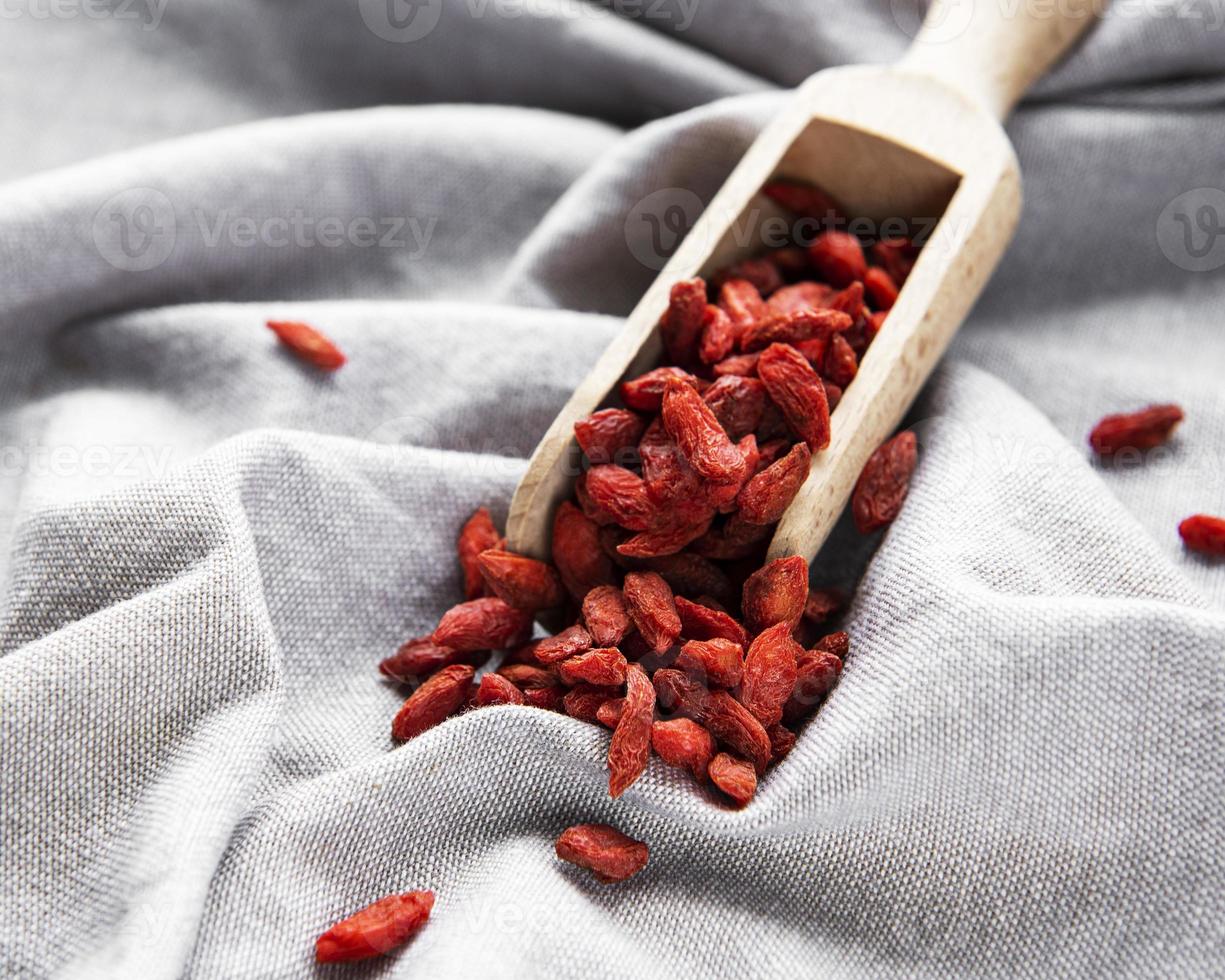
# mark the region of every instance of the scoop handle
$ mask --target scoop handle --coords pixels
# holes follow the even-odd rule
[[[1104,12],[1110,0],[932,0],[923,24],[899,67],[933,76],[961,92],[1002,121],[1030,87],[1058,61]]]

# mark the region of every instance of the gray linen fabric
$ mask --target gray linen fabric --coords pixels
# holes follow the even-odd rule
[[[373,665],[406,637],[426,631],[458,592],[453,535],[471,509],[488,503],[500,518],[533,444],[654,273],[628,245],[635,207],[656,190],[686,187],[706,201],[788,86],[826,64],[889,60],[903,49],[915,4],[649,0],[647,4],[426,0],[427,36],[407,41],[366,1],[7,4],[0,30],[0,564],[5,596],[0,621],[0,974],[15,977],[606,977],[1225,976],[1225,565],[1183,554],[1174,527],[1191,511],[1225,512],[1225,237],[1183,236],[1180,216],[1225,215],[1225,13],[1219,3],[1122,4],[1082,50],[1043,83],[1010,125],[1027,179],[1026,215],[1011,253],[913,414],[923,456],[902,518],[877,542],[842,527],[813,568],[816,581],[861,581],[848,624],[855,644],[841,684],[745,812],[730,812],[658,764],[619,802],[605,795],[605,733],[558,715],[505,707],[464,715],[393,751],[388,726],[402,694],[380,682]],[[404,953],[360,968],[315,970],[311,943],[321,928],[387,891],[435,888],[434,919]],[[601,888],[552,857],[552,839],[566,824],[605,819],[652,844],[649,869],[624,886]],[[1083,436],[1099,415],[1156,400],[1181,401],[1189,420],[1169,449],[1110,467],[1088,460]],[[297,315],[325,326],[352,358],[335,377],[320,377],[277,350],[262,320]]]

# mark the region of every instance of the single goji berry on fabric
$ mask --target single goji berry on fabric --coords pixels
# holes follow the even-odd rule
[[[598,686],[618,686],[625,681],[627,661],[618,648],[600,648],[587,651],[558,663],[555,669],[560,680],[568,686],[586,683]]]
[[[859,241],[854,235],[839,231],[827,231],[820,234],[809,248],[810,261],[821,277],[838,289],[845,288],[856,280],[862,280],[867,270],[866,258]]]
[[[562,702],[565,713],[577,719],[591,723],[598,723],[598,709],[604,702],[620,697],[620,690],[615,687],[600,687],[588,684],[578,684],[565,693]]]
[[[532,618],[529,613],[511,606],[500,598],[486,597],[456,605],[444,614],[431,638],[434,643],[461,651],[494,650],[507,649],[521,645],[529,638],[532,628]]]
[[[624,881],[641,871],[649,861],[649,850],[646,844],[632,839],[609,825],[601,824],[583,824],[567,828],[556,841],[555,850],[560,859],[591,871],[601,883],[610,883]]]
[[[623,710],[611,740],[608,754],[609,790],[611,797],[618,798],[645,770],[649,761],[651,733],[656,696],[653,684],[639,664],[630,664],[625,674],[626,693]]]
[[[693,720],[685,718],[653,722],[651,734],[652,748],[666,765],[689,770],[696,779],[703,782],[707,780],[707,769],[716,749],[714,737]]]
[[[750,633],[757,633],[778,623],[784,623],[792,630],[798,623],[804,610],[808,592],[808,569],[805,560],[799,556],[790,556],[773,561],[754,572],[745,582],[743,589],[742,607],[746,625]]]
[[[528,705],[546,710],[559,712],[563,710],[563,700],[565,688],[558,686],[530,688],[523,690],[525,701]]]
[[[828,447],[830,436],[829,409],[825,391],[820,378],[806,359],[792,347],[784,344],[773,344],[763,352],[758,363],[758,372],[772,400],[778,407],[793,432],[806,443],[814,453]]]
[[[598,523],[614,522],[629,530],[643,531],[652,526],[656,515],[654,505],[648,495],[646,485],[639,475],[621,466],[606,464],[595,466],[585,474],[585,485],[586,493],[595,512],[583,508],[587,516]],[[607,521],[600,520],[602,515],[607,517]]]
[[[534,648],[534,658],[537,663],[549,666],[591,649],[594,640],[588,630],[576,624],[551,637],[539,641]]]
[[[1189,517],[1179,524],[1179,533],[1187,549],[1207,555],[1218,556],[1225,555],[1225,518],[1199,514]]]
[[[586,629],[595,645],[605,647],[616,646],[632,628],[632,624],[623,594],[620,589],[614,586],[600,586],[590,591],[583,599],[581,613]]]
[[[760,352],[755,352],[750,354],[734,355],[719,362],[713,367],[713,372],[717,377],[730,376],[752,377],[756,375],[756,367]]]
[[[811,452],[803,442],[796,444],[784,457],[760,472],[747,482],[737,498],[739,516],[745,521],[754,524],[772,524],[778,521],[807,479],[811,463]]]
[[[872,260],[886,271],[899,289],[906,282],[919,250],[911,239],[903,237],[894,237],[880,240],[871,246],[870,251]]]
[[[484,577],[481,572],[478,559],[481,553],[504,546],[502,537],[498,532],[487,509],[481,506],[463,525],[457,543],[458,556],[463,574],[465,599],[470,600],[487,595]]]
[[[762,318],[741,336],[741,348],[747,352],[764,349],[774,343],[787,343],[791,344],[816,338],[824,338],[849,328],[852,324],[851,317],[837,310],[809,308]]]
[[[346,357],[332,341],[315,328],[305,323],[293,321],[267,321],[267,327],[272,330],[283,345],[301,359],[325,371],[335,371],[346,363]]]
[[[565,590],[557,571],[546,563],[504,550],[490,550],[479,555],[480,568],[489,588],[496,596],[515,608],[531,613],[561,605],[565,600]]]
[[[1181,407],[1171,404],[1151,406],[1133,413],[1111,415],[1104,418],[1096,425],[1089,437],[1090,447],[1100,455],[1107,456],[1127,450],[1140,451],[1151,449],[1164,444],[1184,417]]]
[[[715,609],[677,595],[675,601],[682,627],[682,636],[687,639],[704,641],[718,639],[727,640],[742,648],[748,643],[747,631],[725,611]]]
[[[505,704],[521,705],[527,703],[523,692],[506,678],[499,674],[485,674],[480,681],[475,700],[477,706],[507,705]]]
[[[619,722],[624,709],[625,699],[621,697],[616,697],[605,701],[598,708],[596,712],[596,720],[602,725],[610,729],[615,729]]]
[[[845,597],[840,591],[833,589],[810,589],[804,606],[803,617],[807,620],[815,624],[823,623],[840,611],[845,603]]]
[[[465,700],[475,672],[472,666],[458,664],[446,667],[426,679],[403,704],[393,721],[392,736],[395,740],[404,741],[412,738],[443,721],[461,707]]]
[[[843,312],[850,318],[850,322],[846,322],[844,329],[848,328],[866,314],[864,301],[865,289],[863,283],[856,281],[845,288],[835,293],[831,293],[826,299],[824,305],[828,309]]]
[[[672,591],[665,579],[658,572],[630,572],[625,576],[623,591],[631,618],[646,641],[655,652],[662,652],[672,646],[680,635],[681,626]]]
[[[797,741],[796,735],[780,723],[770,727],[767,732],[770,739],[772,752],[771,761],[776,764],[788,755]]]
[[[552,558],[568,591],[578,601],[596,586],[615,583],[617,574],[614,563],[601,547],[599,527],[569,501],[565,501],[558,508],[554,518],[552,538]]]
[[[635,448],[645,429],[646,423],[638,414],[624,409],[609,408],[598,411],[574,424],[575,436],[582,450],[592,464],[615,463],[626,465],[636,458]]]
[[[503,663],[496,672],[522,690],[554,686],[558,685],[557,678],[551,670],[532,664],[509,664]]]
[[[761,193],[797,216],[832,227],[845,222],[845,218],[841,207],[833,197],[817,186],[807,183],[783,179],[774,179],[764,185]]]
[[[742,678],[744,650],[738,643],[722,638],[706,640],[691,640],[683,645],[675,661],[675,667],[684,671],[692,677],[710,687],[732,688],[739,684]]]
[[[867,461],[852,494],[852,513],[856,526],[861,533],[867,534],[890,523],[897,517],[907,494],[910,479],[917,462],[917,441],[914,432],[904,431],[881,445]]]
[[[726,753],[721,752],[712,759],[708,767],[708,774],[712,783],[729,798],[737,808],[743,808],[752,800],[757,788],[757,778],[753,767],[750,763]]]
[[[704,392],[703,399],[709,406],[731,440],[737,442],[755,431],[760,423],[766,402],[766,392],[764,384],[758,379],[733,375],[725,375],[720,377]]]
[[[668,380],[676,378],[697,389],[701,387],[697,378],[680,368],[669,366],[653,369],[640,376],[622,383],[619,390],[622,401],[630,408],[642,412],[654,413],[660,410],[665,387]]]
[[[696,278],[677,282],[671,289],[669,304],[659,323],[659,333],[669,358],[675,364],[690,364],[695,361],[706,308],[707,289],[704,280]]]
[[[706,533],[710,524],[710,517],[698,525],[680,525],[641,532],[628,539],[617,547],[618,553],[629,558],[651,558],[672,555],[680,551],[693,541]]]
[[[784,708],[783,719],[794,725],[809,716],[835,685],[842,669],[842,659],[832,652],[814,649],[803,653],[797,658],[796,682]]]
[[[396,653],[380,662],[379,671],[385,676],[403,683],[411,683],[420,677],[428,675],[444,667],[459,663],[473,663],[478,654],[464,653],[436,644],[427,636],[406,641]]]
[[[716,291],[729,281],[740,279],[750,282],[762,296],[768,296],[783,285],[782,274],[775,264],[764,258],[751,258],[736,263],[720,270],[712,277],[711,284]]]
[[[858,359],[854,350],[846,339],[840,335],[834,335],[831,340],[824,359],[824,376],[843,390],[854,380],[858,370]],[[825,398],[828,404],[828,393]]]
[[[766,314],[766,306],[759,291],[752,283],[742,279],[733,279],[725,283],[720,290],[719,306],[726,314],[732,325],[734,338],[738,342],[740,337],[760,319]]]
[[[718,741],[726,745],[738,754],[751,760],[758,772],[764,772],[769,762],[771,753],[770,741],[765,729],[754,715],[740,702],[725,691],[714,691],[705,699],[700,716],[693,717],[711,732]]]
[[[699,358],[702,363],[709,365],[721,360],[729,355],[735,346],[737,335],[736,329],[728,315],[718,306],[708,305],[703,318],[701,338],[699,348]]]
[[[725,483],[744,478],[744,458],[731,441],[711,409],[694,389],[680,381],[673,379],[666,384],[661,415],[665,429],[677,444],[686,460],[700,476],[718,483]]]
[[[835,291],[830,286],[812,281],[804,281],[780,289],[766,301],[766,316],[778,316],[800,311],[824,308],[825,304]]]
[[[863,285],[874,309],[880,311],[887,311],[891,309],[898,298],[899,290],[895,282],[885,269],[878,267],[872,267],[867,270],[864,277]]]
[[[762,631],[752,642],[745,656],[740,694],[740,700],[761,723],[766,728],[781,721],[784,707],[794,690],[797,678],[797,656],[804,652],[791,636],[792,625],[786,622],[780,622]]]
[[[370,905],[331,927],[316,940],[316,962],[323,963],[358,961],[385,954],[404,943],[425,924],[429,917],[435,900],[434,892],[426,890],[388,896]]]

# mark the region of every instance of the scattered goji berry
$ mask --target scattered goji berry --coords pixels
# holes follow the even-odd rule
[[[780,723],[774,725],[767,729],[771,744],[771,762],[776,764],[789,754],[796,742],[797,736],[790,730]]]
[[[1133,413],[1111,415],[1104,418],[1096,425],[1089,437],[1090,446],[1099,455],[1108,456],[1128,450],[1139,451],[1151,449],[1164,444],[1184,417],[1181,407],[1171,404],[1151,406]]]
[[[503,547],[503,539],[497,530],[487,509],[481,506],[463,525],[457,543],[458,556],[463,574],[465,599],[470,600],[486,596],[485,583],[478,560],[480,554],[489,550]]]
[[[630,665],[625,673],[626,692],[623,709],[612,737],[608,753],[609,793],[614,798],[619,797],[645,770],[649,760],[651,733],[656,697],[654,687],[643,668],[636,663]]]
[[[708,774],[711,782],[729,798],[737,808],[743,808],[752,800],[757,788],[757,780],[756,773],[752,764],[722,751],[713,757],[708,767]]]
[[[1193,551],[1214,556],[1225,556],[1225,518],[1203,515],[1195,515],[1180,522],[1179,533],[1186,547]]]
[[[842,659],[834,653],[822,650],[802,652],[797,659],[797,669],[795,685],[784,707],[783,718],[787,723],[798,723],[808,716],[833,688],[842,669]]]
[[[434,643],[463,652],[471,651],[508,649],[523,644],[531,634],[532,626],[531,614],[511,606],[501,598],[488,597],[469,601],[453,607],[444,614],[431,638]]]
[[[861,533],[867,534],[892,522],[900,511],[908,491],[910,478],[917,463],[917,441],[913,432],[904,431],[883,444],[869,458],[854,489],[852,497],[852,513],[856,526]]]
[[[555,850],[560,859],[591,871],[601,883],[611,883],[623,881],[640,872],[649,862],[649,850],[646,844],[631,838],[606,824],[583,824],[567,828],[556,841]]]
[[[393,722],[392,737],[399,741],[409,740],[443,721],[461,707],[464,702],[475,673],[472,666],[457,664],[442,669],[425,680],[402,705]]]
[[[427,636],[406,641],[396,653],[380,662],[379,670],[383,675],[403,683],[411,683],[417,678],[428,675],[444,667],[459,663],[472,664],[477,655],[472,653],[464,653],[436,644]]]
[[[388,896],[368,906],[331,927],[316,940],[316,962],[323,963],[358,961],[385,954],[404,943],[425,924],[429,917],[435,900],[434,892],[426,890]]]
[[[478,559],[482,573],[490,590],[510,606],[531,613],[561,605],[565,599],[565,590],[557,571],[546,563],[504,550],[491,550],[482,553]]]
[[[315,328],[305,323],[293,321],[267,321],[267,327],[272,330],[283,345],[301,359],[325,371],[335,371],[346,363],[346,357],[332,341]]]

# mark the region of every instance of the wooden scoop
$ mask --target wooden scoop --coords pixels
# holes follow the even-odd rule
[[[813,182],[832,194],[848,215],[874,221],[938,219],[896,303],[833,414],[831,445],[814,457],[808,479],[777,526],[768,556],[800,555],[811,562],[843,510],[867,458],[899,424],[986,283],[1009,242],[1019,216],[1021,196],[1018,162],[1000,123],[1023,94],[1096,19],[1108,0],[1060,0],[1054,4],[993,0],[935,0],[909,52],[893,67],[852,66],[825,70],[808,79],[754,143],[539,444],[511,502],[507,545],[514,551],[547,560],[554,508],[571,494],[582,460],[573,433],[574,423],[606,403],[619,381],[655,366],[662,350],[656,327],[676,281],[708,274],[752,253],[743,243],[761,241],[751,228],[784,212],[758,192],[769,179],[781,177]]]

